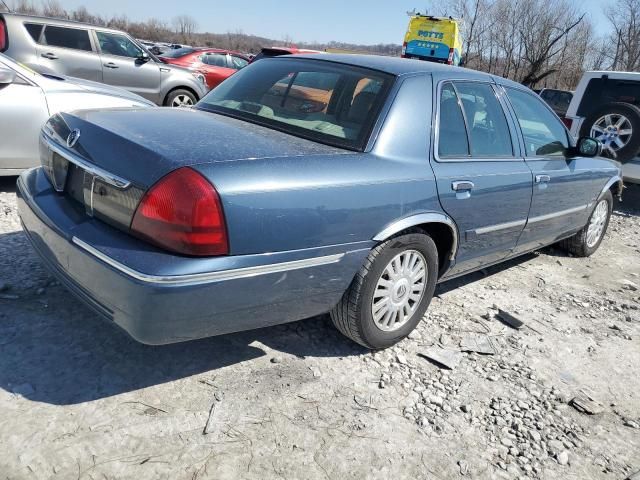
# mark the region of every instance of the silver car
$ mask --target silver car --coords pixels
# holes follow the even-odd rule
[[[84,80],[53,76],[43,76],[17,63],[0,53],[0,176],[17,175],[25,169],[40,164],[38,141],[41,127],[52,115],[61,111],[70,111],[80,109],[131,107],[156,107],[153,103],[139,96],[122,89]]]
[[[116,30],[70,21],[40,17],[3,13],[0,16],[0,51],[38,72],[76,77],[120,87],[142,96],[158,105],[175,106],[189,106],[194,104],[208,92],[203,74],[164,64],[126,33]]]

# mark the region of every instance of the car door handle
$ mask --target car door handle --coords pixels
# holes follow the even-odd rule
[[[53,60],[58,59],[58,58],[54,53],[50,53],[44,53],[40,55],[44,58],[45,58]]]
[[[452,190],[457,191],[468,191],[473,189],[474,187],[474,183],[470,181],[455,181],[451,183]]]
[[[536,175],[535,178],[535,183],[546,183],[550,182],[551,178],[549,175]]]
[[[115,63],[111,62],[107,63],[105,63],[104,66],[108,68],[115,69],[119,68]]]

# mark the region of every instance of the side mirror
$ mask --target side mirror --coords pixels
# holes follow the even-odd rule
[[[577,142],[576,146],[576,150],[579,155],[586,157],[591,157],[600,156],[603,151],[603,144],[595,138],[589,137],[580,137]]]
[[[148,62],[150,59],[150,58],[149,54],[145,52],[141,52],[137,57],[137,60],[144,63],[144,62]]]
[[[14,71],[13,70],[0,67],[0,85],[6,85],[11,84],[15,81],[16,75]]]

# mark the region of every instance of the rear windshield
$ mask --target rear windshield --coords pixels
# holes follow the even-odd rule
[[[195,52],[195,49],[191,48],[180,48],[178,49],[172,49],[167,51],[162,54],[163,57],[170,58],[178,58]]]
[[[198,103],[198,108],[235,117],[324,143],[362,151],[395,77],[377,71],[319,61],[289,57],[281,57],[257,62],[235,74],[211,92]]]

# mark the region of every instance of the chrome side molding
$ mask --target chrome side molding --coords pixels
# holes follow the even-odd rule
[[[161,285],[190,285],[223,281],[258,276],[332,264],[339,262],[346,254],[342,253],[330,255],[257,266],[232,269],[220,271],[168,276],[162,276],[146,274],[133,269],[117,261],[78,238],[74,236],[72,242],[85,251],[113,268],[126,275],[142,282]]]

